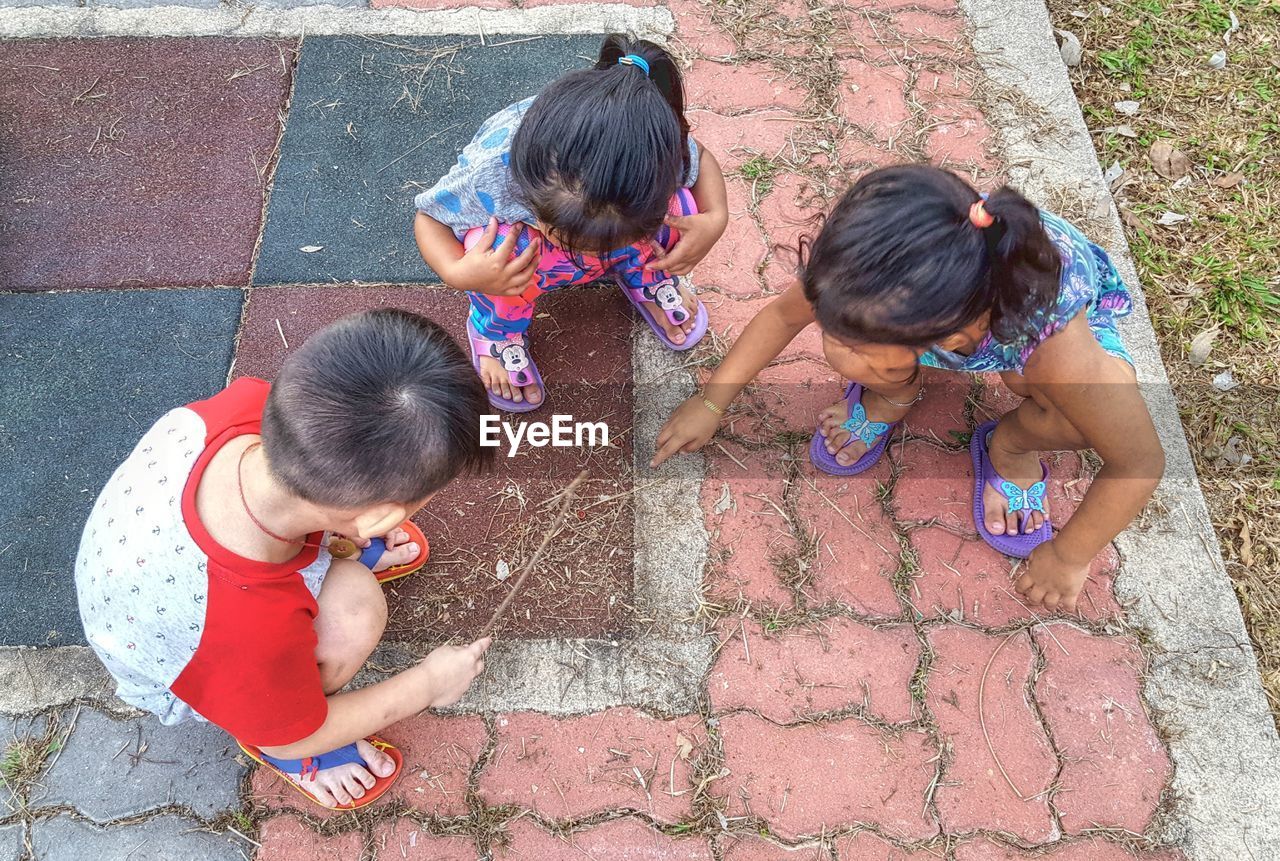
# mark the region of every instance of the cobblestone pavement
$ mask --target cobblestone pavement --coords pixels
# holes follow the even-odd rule
[[[626,707],[561,719],[530,712],[416,716],[384,733],[406,753],[406,769],[394,792],[365,812],[334,815],[308,805],[271,774],[250,768],[226,737],[209,728],[172,728],[84,703],[0,722],[8,782],[0,815],[0,858],[61,859],[599,859],[925,861],[1177,859],[1181,854],[1155,844],[1171,763],[1140,696],[1145,657],[1111,588],[1121,560],[1112,552],[1097,562],[1078,618],[1042,618],[1011,591],[1008,563],[972,535],[966,435],[976,423],[1009,408],[1010,396],[993,381],[935,375],[885,462],[854,480],[818,475],[804,457],[814,413],[839,394],[815,333],[806,333],[748,392],[708,455],[702,499],[711,544],[701,616],[716,644],[714,663],[687,715],[653,714]],[[5,283],[27,292],[70,286],[129,287],[120,302],[151,288],[205,285],[239,289],[297,281],[420,280],[397,254],[409,253],[389,216],[332,258],[298,256],[299,225],[260,225],[265,183],[278,156],[278,115],[304,86],[293,43],[212,39],[179,46],[119,39],[88,48],[81,42],[0,45],[0,64],[29,76],[5,94],[50,92],[36,67],[149,69],[148,82],[96,71],[59,78],[65,112],[41,116],[40,100],[3,116],[35,163],[22,176],[35,205],[0,204],[32,253],[0,253]],[[876,4],[668,0],[686,62],[692,132],[726,164],[733,217],[723,241],[695,273],[721,351],[790,275],[790,247],[851,173],[907,157],[949,164],[989,188],[1006,169],[983,113],[962,17],[952,0],[882,0]],[[226,367],[231,341],[192,358],[157,357],[146,370],[172,376],[165,398],[209,384],[177,368]],[[1067,454],[1053,462],[1052,506],[1064,520],[1089,484],[1089,463]],[[54,224],[85,216],[80,204],[112,228],[70,254],[44,237]],[[311,161],[315,172],[369,158],[356,125],[348,148]],[[219,310],[198,291],[183,291],[193,331]],[[288,108],[299,123],[325,120],[320,91]],[[65,170],[69,152],[102,153],[102,175]],[[139,141],[128,122],[136,111],[151,111],[160,142]],[[301,196],[294,216],[324,236],[333,211],[310,216]],[[199,173],[197,139],[226,164],[217,173]],[[375,7],[449,8],[463,2],[373,0]],[[431,157],[448,157],[476,124],[467,119]],[[128,154],[148,153],[133,186],[120,185]],[[76,314],[102,313],[97,293],[78,292]],[[260,325],[249,352],[292,331]],[[159,210],[145,183],[172,184],[163,197],[181,205]],[[41,136],[16,132],[18,117],[40,117]],[[179,221],[194,200],[208,222]],[[103,464],[87,464],[83,486],[91,485]],[[277,172],[278,188],[297,177]]]

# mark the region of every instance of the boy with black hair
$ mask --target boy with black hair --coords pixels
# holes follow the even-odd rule
[[[286,360],[274,384],[243,377],[212,398],[172,410],[150,429],[104,487],[85,526],[75,569],[79,603],[87,639],[118,682],[119,697],[170,724],[195,716],[224,728],[252,755],[291,780],[304,794],[326,807],[362,807],[383,793],[400,771],[399,753],[372,734],[425,708],[455,703],[483,669],[488,640],[437,649],[411,669],[360,690],[342,692],[380,640],[388,613],[376,573],[422,559],[426,549],[410,539],[408,518],[460,472],[486,467],[492,450],[480,447],[479,422],[488,400],[466,354],[434,322],[402,310],[382,309],[345,317],[314,335]],[[383,535],[359,560],[342,558],[333,535],[349,536],[348,549]]]

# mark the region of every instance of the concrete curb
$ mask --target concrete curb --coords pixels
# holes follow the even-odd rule
[[[1156,497],[1164,510],[1157,516],[1124,532],[1117,541],[1124,563],[1116,585],[1120,600],[1129,608],[1128,621],[1145,640],[1151,658],[1144,694],[1170,750],[1175,767],[1171,811],[1163,825],[1163,839],[1181,844],[1195,861],[1280,857],[1280,746],[1235,594],[1225,569],[1145,304],[1137,294],[1135,314],[1125,321],[1123,336],[1137,363],[1139,379],[1166,452],[1168,467]],[[996,87],[1015,91],[1034,108],[995,96],[986,116],[1007,145],[1010,182],[1034,200],[1048,201],[1064,194],[1078,194],[1092,212],[1091,234],[1110,250],[1128,285],[1139,285],[1119,218],[1102,174],[1088,130],[1058,52],[1043,0],[960,0],[974,28],[973,45],[983,72]]]
[[[388,35],[411,36],[467,35],[485,37],[515,34],[548,34],[563,35],[626,32],[661,37],[674,33],[674,18],[665,7],[638,8],[620,4],[591,3],[510,10],[481,9],[473,7],[425,12],[405,9],[376,10],[322,5],[296,7],[287,9],[225,6],[209,9],[177,5],[122,9],[109,7],[0,7],[0,38],[131,36],[135,37],[188,36],[294,37],[313,35]]]

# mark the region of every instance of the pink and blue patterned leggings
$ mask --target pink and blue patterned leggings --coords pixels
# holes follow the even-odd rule
[[[479,336],[499,342],[513,335],[524,334],[533,318],[535,304],[541,295],[564,287],[612,278],[626,289],[645,289],[673,281],[672,277],[661,271],[647,271],[643,268],[655,255],[649,242],[638,243],[600,256],[570,255],[543,237],[539,263],[527,289],[519,295],[499,296],[467,292],[471,304],[470,321]],[[689,189],[682,188],[673,196],[669,209],[670,214],[687,215],[696,214],[697,208]],[[676,237],[671,229],[664,225],[654,237],[668,251],[674,246]],[[542,236],[532,225],[527,227],[518,241],[514,254],[522,252],[533,238]],[[481,240],[485,228],[477,227],[468,231],[464,238],[464,247],[469,249]],[[501,223],[494,244],[495,249],[512,229],[512,225]]]

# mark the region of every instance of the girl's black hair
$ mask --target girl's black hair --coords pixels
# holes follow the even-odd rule
[[[526,112],[512,142],[510,167],[522,199],[539,220],[555,229],[557,243],[574,250],[597,252],[625,247],[660,229],[670,200],[689,169],[688,123],[684,115],[683,83],[675,60],[656,44],[613,34],[605,40],[594,68],[568,73],[543,89]],[[649,63],[648,75],[640,65],[619,64],[618,60],[631,53]]]
[[[1040,313],[1054,306],[1060,287],[1061,257],[1042,226],[1038,209],[1008,185],[991,194],[983,206],[996,222],[983,229],[970,222],[970,206],[981,199],[978,193],[957,175],[922,163],[883,168],[866,174],[838,201],[815,240],[807,248],[800,276],[805,294],[822,329],[840,340],[927,347],[970,324],[989,310],[992,334],[1001,341],[1016,343],[1035,334]]]

